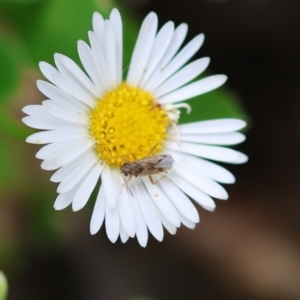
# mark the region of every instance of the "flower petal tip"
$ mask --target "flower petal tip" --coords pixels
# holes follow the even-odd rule
[[[82,209],[82,206],[75,203],[74,205],[74,202],[72,202],[72,208],[73,212],[76,212]]]
[[[98,229],[90,228],[90,234],[93,235],[97,234],[99,230]]]

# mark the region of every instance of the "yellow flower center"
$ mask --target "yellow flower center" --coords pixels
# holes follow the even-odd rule
[[[120,166],[127,162],[131,162],[137,159],[147,158],[152,148],[151,156],[161,150],[164,142],[167,137],[167,129],[170,124],[170,120],[166,113],[159,104],[154,101],[154,97],[148,92],[135,87],[129,86],[124,82],[115,89],[106,93],[97,103],[96,107],[90,111],[90,130],[91,136],[96,140],[95,150],[99,157],[111,166]]]

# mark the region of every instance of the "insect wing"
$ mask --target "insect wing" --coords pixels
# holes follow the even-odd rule
[[[163,155],[155,155],[157,156],[152,156],[141,159],[136,161],[136,163],[137,163],[143,166],[153,166],[153,167],[163,159]]]
[[[161,161],[157,163],[154,167],[157,168],[169,169],[172,168],[174,161],[173,157],[170,155],[165,155],[161,160]]]

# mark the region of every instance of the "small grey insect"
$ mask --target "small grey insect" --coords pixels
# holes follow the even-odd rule
[[[152,175],[159,174],[163,172],[167,173],[167,170],[171,169],[173,165],[174,161],[173,157],[171,155],[167,155],[161,154],[163,155],[150,156],[143,159],[137,160],[133,162],[128,162],[123,164],[120,168],[121,174],[124,174],[124,176],[129,176],[128,183],[133,176],[137,177],[148,176],[152,184],[156,184],[160,180],[163,178],[163,177],[156,182],[153,181]]]

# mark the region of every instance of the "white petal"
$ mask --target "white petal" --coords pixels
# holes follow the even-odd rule
[[[118,199],[120,195],[121,186],[117,187],[113,174],[117,171],[110,169],[110,167],[105,167],[102,173],[101,180],[102,178],[102,184],[104,191],[105,198],[109,206],[114,207],[116,206]]]
[[[152,74],[155,69],[163,56],[169,45],[173,36],[174,30],[174,23],[170,21],[164,25],[156,35],[152,50],[143,74],[139,85],[142,89],[145,83]]]
[[[197,174],[202,175],[208,176],[212,179],[221,183],[225,183],[230,184],[235,182],[235,178],[232,173],[229,172],[229,171],[222,167],[212,162],[187,154],[183,153],[176,152],[171,152],[173,159],[184,164],[184,168],[186,168],[192,171]]]
[[[126,243],[128,241],[129,237],[129,236],[124,229],[121,223],[120,225],[120,238],[122,243]]]
[[[113,27],[115,36],[116,44],[116,55],[117,75],[117,84],[120,84],[122,81],[122,66],[123,46],[123,33],[121,16],[118,10],[114,8],[111,13],[110,16],[110,21]]]
[[[182,215],[180,214],[181,219],[181,223],[185,226],[190,229],[194,229],[196,226],[196,224],[188,219]]]
[[[103,35],[104,23],[104,19],[100,13],[96,12],[94,12],[92,21],[93,25],[93,30],[101,42],[103,41]]]
[[[168,176],[181,190],[195,201],[200,205],[207,210],[212,211],[214,210],[216,206],[214,201],[206,194],[198,189],[198,188],[191,184],[186,180],[174,172],[168,174]]]
[[[52,82],[52,75],[57,74],[59,74],[59,71],[54,67],[48,63],[46,62],[40,62],[39,65],[39,67],[43,75],[51,82]]]
[[[52,146],[53,144],[48,145],[42,148],[42,152],[38,154],[39,157],[43,156],[46,161],[47,159],[47,165],[52,164],[55,166],[61,167],[68,164],[79,157],[81,155],[86,154],[92,151],[93,142],[87,140],[82,143],[80,139],[79,141],[74,141],[66,143],[55,143],[58,145]]]
[[[53,80],[54,84],[68,94],[77,99],[88,105],[89,107],[93,108],[95,104],[95,98],[93,98],[87,93],[79,86],[61,75],[53,75]]]
[[[158,208],[169,222],[173,225],[177,227],[181,226],[180,225],[180,218],[176,210],[169,200],[158,187],[157,185],[154,185],[149,182],[148,178],[142,178],[143,181],[146,187],[151,198]]]
[[[230,133],[226,133],[204,134],[180,134],[180,141],[190,142],[195,143],[199,143],[217,145],[233,145],[238,144],[244,141],[246,136],[238,132],[231,132]],[[169,139],[176,140],[177,142],[178,137],[175,135],[171,135],[170,134]]]
[[[54,204],[54,209],[57,210],[61,210],[65,208],[71,204],[76,193],[78,189],[78,185],[71,190],[66,193],[59,194]]]
[[[47,82],[40,80],[37,81],[37,86],[40,91],[50,99],[61,105],[67,109],[81,113],[86,113],[89,111],[89,107],[85,104],[74,98],[55,86]]]
[[[41,148],[36,154],[36,158],[41,159],[47,159],[50,157],[51,157],[57,153],[57,152],[62,151],[70,146],[70,142],[64,141],[61,142],[58,142],[47,145]],[[72,146],[75,142],[76,141],[71,141]]]
[[[55,57],[55,61],[60,73],[78,85],[83,89],[91,96],[97,97],[98,93],[96,87],[88,77],[80,68],[75,62],[68,57],[61,54],[56,53],[54,57]]]
[[[73,188],[76,184],[84,178],[86,174],[90,172],[91,170],[98,162],[96,158],[94,158],[87,160],[87,159],[81,164],[75,168],[74,168],[72,172],[68,173],[63,179],[59,185],[57,189],[58,194],[59,193],[64,193],[68,191]]]
[[[191,83],[175,91],[165,95],[160,98],[159,102],[162,104],[170,103],[174,103],[178,102],[198,96],[213,90],[219,87],[225,83],[227,79],[227,76],[223,75],[214,75],[207,77]]]
[[[178,162],[177,161],[174,165],[172,170],[192,184],[204,192],[211,196],[216,198],[225,200],[228,199],[228,195],[225,189],[220,185],[206,176],[197,174],[187,169],[183,165]]]
[[[66,56],[62,55],[63,54],[56,53],[54,56],[55,63],[58,69],[58,70],[53,67],[47,63],[43,62],[40,63],[40,68],[45,77],[51,82],[54,83],[53,77],[57,75],[62,75],[66,78],[82,88],[91,96],[97,96],[97,92],[95,87],[91,81],[82,70],[78,67],[76,63]]]
[[[139,204],[139,202],[137,198],[138,194],[135,189],[135,185],[133,185],[133,197],[129,197],[130,200],[136,226],[136,236],[140,245],[143,247],[146,247],[148,239],[148,235],[147,226],[141,210]]]
[[[42,169],[50,171],[55,170],[61,167],[60,165],[57,165],[50,160],[51,161],[45,160],[41,163],[41,167]]]
[[[109,206],[107,202],[106,207],[106,213],[105,222],[106,232],[108,237],[112,243],[115,243],[118,238],[120,230],[120,225],[119,208],[117,204],[115,207],[113,207]]]
[[[49,116],[49,114],[46,110],[42,105],[27,105],[21,110],[25,113],[30,116],[45,116],[45,115]]]
[[[97,88],[98,93],[98,97],[100,97],[103,92],[103,86],[101,80],[101,73],[99,70],[98,62],[96,57],[92,50],[90,48],[86,43],[82,41],[78,41],[78,53],[83,66],[87,73],[94,83]]]
[[[105,22],[104,29],[104,44],[103,46],[105,58],[108,69],[108,74],[105,75],[109,78],[109,86],[111,87],[116,86],[118,81],[117,78],[117,71],[118,73],[117,67],[116,44],[115,35],[112,26],[110,22],[106,20]]]
[[[103,166],[99,164],[96,164],[89,173],[83,181],[76,194],[74,198],[72,203],[72,207],[73,211],[77,211],[83,208],[89,199],[98,181],[100,175],[103,168]]]
[[[163,239],[164,234],[162,225],[159,217],[158,212],[154,204],[151,199],[142,182],[142,180],[138,179],[133,181],[134,186],[135,184],[135,193],[137,193],[137,198],[144,218],[148,228],[151,233],[158,241],[162,241]]]
[[[214,120],[202,121],[190,123],[178,125],[178,129],[180,134],[201,134],[216,133],[220,133],[231,132],[239,130],[245,127],[246,126],[246,122],[242,120],[238,119],[216,119],[218,120]],[[170,131],[175,132],[171,128]]]
[[[178,51],[182,44],[187,34],[188,29],[188,25],[186,23],[182,23],[176,28],[170,44],[162,59],[160,63],[160,66],[164,68],[171,60]]]
[[[109,71],[104,53],[103,46],[103,42],[101,43],[99,39],[97,37],[93,32],[89,32],[89,38],[92,50],[91,54],[93,58],[93,64],[94,64],[93,68],[94,68],[97,75],[97,79],[99,83],[102,87],[103,91],[106,91],[112,88],[113,88],[112,83],[108,75],[107,77],[107,74],[109,74]],[[91,51],[90,50],[89,47],[87,50]]]
[[[90,161],[95,161],[93,160],[97,159],[96,153],[93,151],[89,151],[86,153],[84,153],[78,157],[73,161],[68,164],[65,165],[54,173],[50,179],[50,181],[55,182],[60,182],[67,176],[77,168],[78,166],[83,165],[84,165]]]
[[[152,90],[152,86],[156,83],[158,75],[163,71],[166,66],[177,52],[182,44],[184,40],[187,33],[188,26],[184,23],[182,23],[176,28],[171,41],[169,45],[162,58],[157,67],[153,72],[151,76],[144,85],[144,89],[148,90]]]
[[[83,125],[88,125],[89,123],[89,119],[86,114],[81,114],[77,112],[73,112],[65,109],[65,108],[51,100],[45,100],[44,102],[43,100],[43,105],[51,115],[59,119]]]
[[[79,148],[80,147],[84,147],[85,149],[85,144],[90,144],[90,140],[85,138],[82,138],[84,139],[70,141],[66,141],[58,142],[47,145],[42,148],[37,152],[36,157],[40,159],[49,159],[50,157],[54,158],[58,154],[68,150],[68,149],[72,148],[75,153],[76,151],[75,147]]]
[[[67,194],[69,193],[64,193],[66,194],[59,194],[59,195],[56,199],[55,203],[54,204],[54,209],[57,210],[62,210],[69,206],[72,202],[72,198]]]
[[[164,95],[168,93],[173,91],[189,82],[202,73],[207,67],[210,61],[210,59],[206,57],[200,59],[198,59],[184,67],[167,80],[161,85],[156,89],[152,92],[156,98],[159,98]]]
[[[147,62],[151,52],[155,37],[158,21],[156,13],[150,12],[144,20],[140,30],[132,56],[127,77],[128,84],[133,85],[137,85],[144,71]]]
[[[183,142],[182,141],[181,146],[179,149],[177,142],[169,142],[166,144],[166,148],[177,151],[186,153],[205,158],[234,164],[238,164],[246,162],[248,159],[246,155],[240,152],[230,149],[222,147],[202,145]]]
[[[98,194],[94,207],[91,219],[90,226],[90,233],[93,235],[97,233],[100,229],[103,223],[105,215],[105,204],[106,204],[104,192],[102,185],[99,190]]]
[[[49,116],[28,116],[23,118],[22,121],[24,123],[28,126],[33,128],[45,130],[53,130],[66,129],[77,128],[81,128],[80,125],[75,124],[64,120],[61,120],[52,116],[49,113]]]
[[[79,157],[79,156],[85,152],[91,151],[91,149],[94,145],[94,141],[86,139],[81,139],[83,140],[78,140],[77,143],[71,144],[70,142],[70,146],[66,148],[61,151],[54,153],[54,154],[50,159],[57,165],[58,165],[62,166],[67,164]]]
[[[167,79],[181,68],[199,49],[203,43],[204,39],[204,36],[205,35],[201,34],[197,36],[184,47],[172,60],[163,70],[157,77],[150,86],[146,85],[152,90],[156,89],[159,86]]]
[[[199,222],[199,217],[198,213],[196,209],[192,203],[184,193],[172,182],[166,178],[166,179],[162,180],[158,183],[161,188],[163,191],[171,201],[181,215],[185,216],[186,218],[192,222],[197,223]]]
[[[131,237],[135,237],[135,226],[134,217],[131,206],[128,196],[127,192],[124,188],[124,192],[122,192],[119,198],[119,207],[120,219],[122,226],[127,234]]]
[[[132,210],[131,204],[129,198],[129,194],[127,189],[123,188],[120,193],[119,196],[119,202],[118,200],[119,207],[120,219],[122,226],[127,234],[131,237],[134,237],[135,233],[135,227],[134,216]],[[116,184],[121,186],[122,184],[122,179],[120,174],[117,178]]]
[[[42,144],[46,144],[55,142],[68,141],[83,138],[88,136],[88,131],[84,128],[80,128],[78,129],[68,129],[62,130],[44,131],[36,133],[33,134],[27,137],[26,141],[27,143]]]
[[[160,217],[161,221],[163,225],[170,234],[175,235],[177,231],[177,227],[170,223],[163,214],[159,211],[158,210]]]

